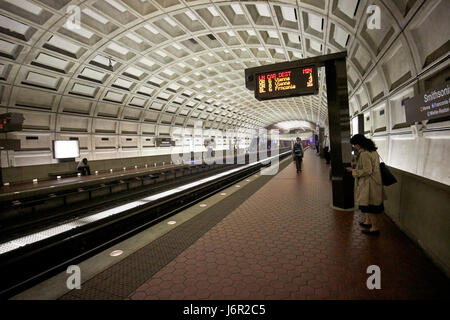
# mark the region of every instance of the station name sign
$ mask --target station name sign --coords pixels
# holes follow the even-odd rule
[[[265,100],[291,97],[316,94],[318,93],[318,89],[317,68],[314,66],[307,66],[303,67],[291,68],[281,70],[257,74],[255,76],[256,83],[255,88],[255,98],[258,100]]]
[[[405,106],[406,122],[419,122],[425,120],[441,118],[450,116],[450,83],[447,83],[422,95],[409,99],[405,101]]]

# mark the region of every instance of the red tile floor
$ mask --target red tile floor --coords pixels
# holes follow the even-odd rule
[[[329,166],[309,150],[303,163],[303,171],[297,175],[293,162],[183,252],[130,294],[128,299],[436,299],[450,298],[450,280],[433,265],[419,248],[406,237],[386,216],[382,216],[380,228],[382,234],[378,237],[363,235],[358,224],[362,218],[361,212],[340,212],[330,209],[331,193],[331,184],[328,178]],[[381,290],[369,290],[365,284],[369,275],[366,271],[369,265],[378,265],[381,270]]]

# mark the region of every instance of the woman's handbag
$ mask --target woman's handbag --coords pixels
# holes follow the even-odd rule
[[[380,169],[382,182],[384,186],[389,186],[396,183],[397,181],[397,180],[394,175],[393,175],[383,161],[380,164]]]
[[[397,181],[397,180],[394,175],[393,175],[385,164],[384,162],[380,162],[379,168],[380,166],[380,171],[381,175],[382,183],[384,186],[389,186],[396,183]],[[384,160],[379,156],[382,161]]]

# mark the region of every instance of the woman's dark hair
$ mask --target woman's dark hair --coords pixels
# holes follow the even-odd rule
[[[363,134],[356,134],[350,139],[350,143],[353,145],[359,144],[357,145],[361,146],[364,149],[370,152],[376,151],[377,149],[374,142],[370,139],[366,138]]]

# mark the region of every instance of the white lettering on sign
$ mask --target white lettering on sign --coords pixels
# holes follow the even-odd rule
[[[436,91],[436,90],[428,94],[424,94],[424,102],[427,102],[432,101],[450,94],[450,88],[448,84],[447,83],[447,87],[441,90]]]

